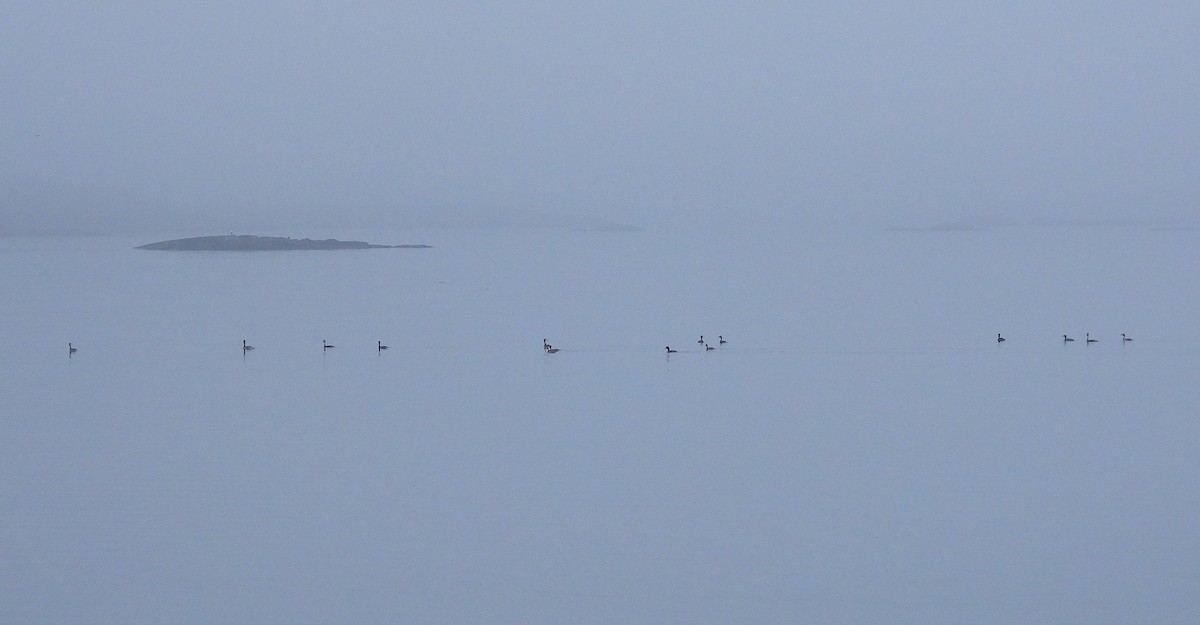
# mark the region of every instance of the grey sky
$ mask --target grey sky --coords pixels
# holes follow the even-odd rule
[[[597,219],[648,226],[847,222],[920,226],[955,220],[1133,220],[1193,226],[1198,197],[1200,6],[1185,2],[1012,2],[978,6],[955,2],[585,3],[483,1],[463,3],[358,3],[346,6],[214,2],[183,6],[138,2],[80,6],[75,3],[6,3],[0,14],[0,232],[55,229],[388,226],[535,215],[566,220]]]

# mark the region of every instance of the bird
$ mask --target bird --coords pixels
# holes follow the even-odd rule
[[[377,341],[377,351],[380,351],[388,349],[390,347],[382,345],[381,341]]]
[[[666,353],[670,354],[673,353],[677,353],[677,350],[675,350],[671,348],[668,346],[666,346]]]
[[[704,343],[703,335],[700,335],[700,337],[697,343],[702,344]]]
[[[1099,341],[1096,339],[1091,339],[1090,337],[1090,333],[1085,333],[1085,339],[1086,343],[1094,343]]]
[[[711,346],[709,346],[706,342],[704,345],[706,351],[711,351],[715,350],[715,348]]]
[[[1122,336],[1123,342],[1128,342],[1133,340],[1132,338],[1128,337],[1123,333],[1122,332]]]
[[[246,341],[247,340],[243,340],[243,352],[251,351],[255,349],[254,346],[248,345]]]
[[[77,348],[73,347],[72,343],[68,343],[69,351],[69,355],[78,352]]]
[[[323,342],[323,349],[326,350],[331,349],[336,347],[332,344],[328,344],[324,339]]]
[[[727,341],[722,337],[724,336],[719,335],[719,344],[721,344],[722,345],[727,343]]]
[[[1006,340],[1005,338],[1001,336],[1002,335],[998,333],[997,336],[997,341],[998,343],[1003,342]]]
[[[552,347],[544,337],[543,342],[543,348],[545,351],[549,351]]]
[[[1063,337],[1063,341],[1066,342],[1074,342],[1074,340],[1073,338],[1069,338],[1068,336],[1064,334]]]

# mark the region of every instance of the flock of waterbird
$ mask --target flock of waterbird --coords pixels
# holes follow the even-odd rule
[[[1090,333],[1085,333],[1085,344],[1099,343],[1099,339],[1090,338]],[[1064,343],[1075,342],[1075,339],[1070,337],[1071,336],[1065,334],[1061,336]],[[1121,334],[1122,343],[1134,341],[1124,333]],[[1007,340],[999,332],[996,339],[997,343],[1002,343]]]
[[[548,354],[558,353],[561,349],[553,347],[544,337],[543,342],[543,351]],[[704,351],[714,351],[716,348],[708,344],[701,334],[697,343],[703,346]],[[242,340],[242,354],[255,350],[254,346],[250,345],[246,340]],[[323,352],[336,348],[336,345],[329,343],[322,339]],[[1091,337],[1089,333],[1085,333],[1085,344],[1096,343],[1100,341]],[[382,352],[390,347],[377,340],[377,351]],[[75,354],[79,350],[68,342],[68,356]],[[1064,343],[1075,342],[1074,338],[1064,334],[1062,338]],[[1122,332],[1121,337],[1122,343],[1134,340]],[[718,340],[718,345],[724,345],[729,342],[720,334]],[[1007,340],[998,332],[996,338],[997,343],[1002,343]],[[666,346],[666,354],[679,353],[676,349]]]
[[[703,335],[701,334],[697,343],[703,346],[704,351],[713,351],[716,349],[708,344],[705,340]],[[718,345],[724,345],[729,342],[720,335],[718,337]],[[666,346],[666,354],[678,353],[678,350],[673,349],[669,346]]]
[[[255,350],[256,348],[243,339],[242,342],[242,350],[243,354]],[[323,351],[327,351],[336,347],[336,345],[328,343],[326,340],[322,340]],[[68,342],[68,356],[72,355],[78,352],[78,348],[74,347],[72,343]],[[389,349],[389,346],[385,345],[380,341],[377,341],[377,351],[381,351]]]
[[[544,337],[543,342],[543,351],[548,354],[558,353],[561,349],[553,347]],[[703,346],[705,351],[712,351],[717,349],[707,344],[702,334],[697,342],[697,343]],[[669,346],[666,346],[666,354],[678,353],[678,350],[673,349]],[[720,346],[726,344],[729,342],[720,335],[718,337]]]

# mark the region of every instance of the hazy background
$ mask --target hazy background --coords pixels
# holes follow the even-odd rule
[[[287,3],[109,4],[0,3],[0,236],[0,277],[0,623],[768,623],[1200,623],[1200,423],[1195,351],[1200,294],[1196,227],[1200,9],[1193,3],[765,3],[749,7],[707,3],[361,3],[333,9]],[[325,253],[157,253],[132,249],[155,239],[229,231],[431,244],[431,249]],[[731,339],[710,353],[695,342],[700,334]],[[543,336],[563,351],[542,353]]]
[[[337,7],[288,3],[209,2],[187,7],[142,1],[99,4],[9,2],[0,11],[0,234],[258,230],[396,227],[490,223],[602,228],[620,224],[659,228],[842,222],[908,227],[1034,222],[1130,221],[1151,226],[1196,226],[1200,37],[1200,6],[1189,2],[1009,2],[977,6],[954,2],[720,3],[712,2],[365,2]]]

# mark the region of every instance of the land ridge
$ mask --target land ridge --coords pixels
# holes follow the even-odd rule
[[[430,248],[430,245],[385,245],[373,244],[361,241],[343,241],[335,239],[316,240],[307,238],[299,239],[280,237],[230,234],[226,235],[206,236],[169,240],[137,246],[136,249],[163,251],[278,251],[311,250],[380,249],[409,248]]]

